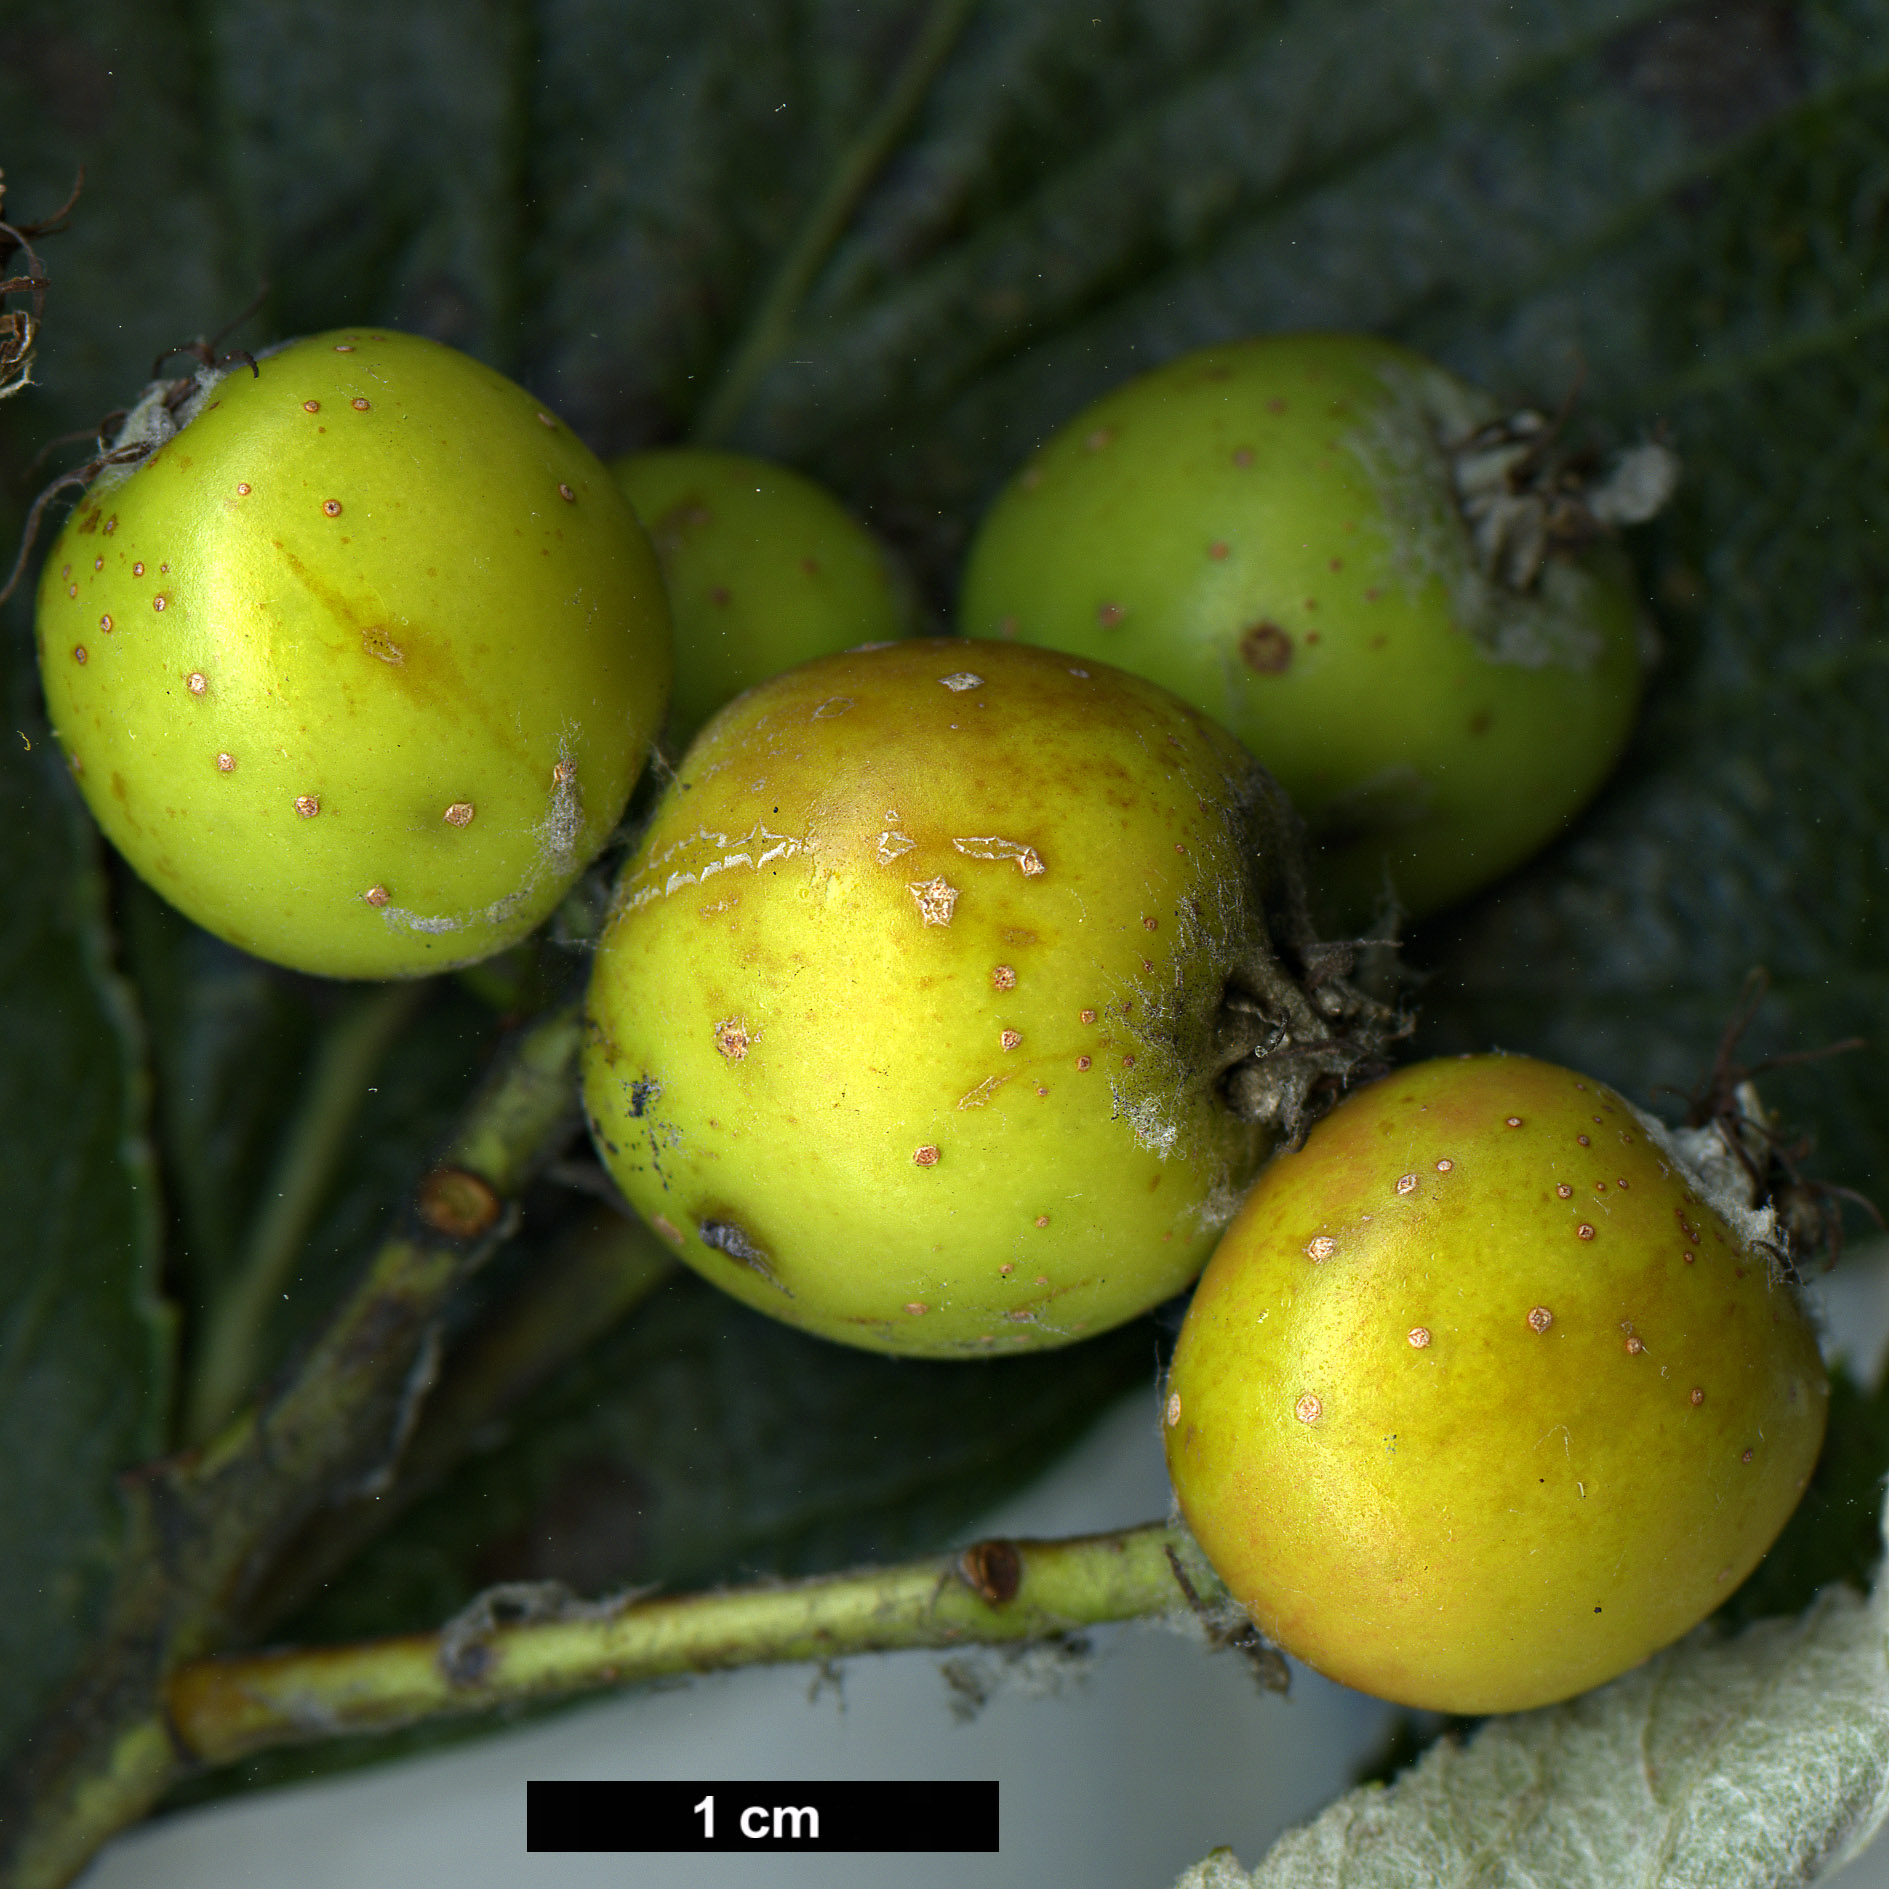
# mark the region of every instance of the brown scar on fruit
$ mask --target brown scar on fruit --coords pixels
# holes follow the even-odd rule
[[[1322,1414],[1322,1402],[1314,1393],[1306,1392],[1299,1397],[1294,1406],[1295,1415],[1303,1423],[1310,1424],[1318,1421]]]
[[[1165,1409],[1165,1420],[1169,1427],[1177,1426],[1181,1417],[1182,1406],[1180,1394],[1176,1391],[1170,1393],[1167,1399]]]
[[[1527,1323],[1532,1330],[1538,1333],[1544,1332],[1553,1324],[1554,1316],[1550,1309],[1542,1305],[1537,1305],[1531,1309],[1527,1316]]]
[[[1427,1348],[1431,1341],[1431,1333],[1426,1327],[1418,1326],[1410,1329],[1407,1335],[1409,1344],[1416,1349]]]
[[[918,1147],[911,1156],[913,1164],[921,1168],[930,1168],[936,1165],[940,1157],[940,1150],[935,1144],[925,1144]]]
[[[390,891],[383,885],[377,884],[369,888],[362,896],[367,904],[377,909],[386,907],[390,901]]]
[[[1241,660],[1256,674],[1273,675],[1285,672],[1292,662],[1293,646],[1290,637],[1277,625],[1268,621],[1260,621],[1248,627],[1242,634],[1239,645]]]
[[[942,875],[927,881],[908,884],[907,888],[916,902],[925,925],[942,927],[950,925],[959,893]]]
[[[361,641],[364,651],[382,662],[396,666],[404,664],[405,654],[401,647],[395,643],[385,629],[378,626],[367,626],[362,629]]]
[[[293,804],[298,815],[305,819],[316,817],[320,811],[320,802],[318,796],[305,795],[296,797]]]
[[[426,1175],[418,1188],[417,1209],[421,1220],[436,1231],[458,1239],[470,1239],[489,1231],[500,1218],[501,1204],[498,1195],[483,1178],[459,1167],[441,1166]]]
[[[999,990],[1008,990],[1014,988],[1017,980],[1014,968],[1006,964],[994,965],[991,975],[992,986]]]
[[[1330,1257],[1336,1248],[1335,1239],[1327,1235],[1319,1235],[1310,1240],[1304,1248],[1306,1255],[1316,1263],[1321,1263]]]
[[[1006,1051],[1012,1050],[1019,1046],[1022,1040],[1021,1033],[1013,1029],[1006,1029],[1001,1033],[1000,1040],[1002,1048]]]
[[[987,1077],[958,1100],[956,1107],[961,1111],[985,1106],[997,1088],[1010,1079],[1009,1074],[995,1074]]]
[[[795,1296],[779,1279],[765,1250],[738,1224],[730,1220],[710,1218],[699,1223],[698,1233],[703,1243],[740,1263],[789,1297]]]
[[[745,1059],[753,1040],[743,1020],[739,1018],[730,1018],[717,1023],[714,1030],[714,1040],[719,1051],[728,1060],[738,1062]]]
[[[467,801],[456,801],[447,807],[442,816],[444,822],[457,828],[463,828],[470,824],[475,814],[475,809],[472,803]]]

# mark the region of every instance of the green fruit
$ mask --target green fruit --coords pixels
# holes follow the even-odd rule
[[[152,887],[206,929],[257,955],[310,972],[353,977],[411,976],[476,961],[519,939],[547,914],[616,824],[663,710],[671,663],[661,579],[643,532],[607,471],[567,428],[501,375],[437,343],[384,331],[346,330],[303,339],[225,373],[152,388],[124,437],[155,447],[134,470],[97,479],[49,555],[37,609],[40,661],[51,717],[86,800],[111,840]]]
[[[1593,536],[1597,519],[1643,518],[1663,497],[1672,462],[1650,447],[1589,507],[1565,491],[1530,488],[1535,415],[1501,426],[1489,398],[1406,350],[1362,336],[1292,335],[1214,347],[1182,357],[1101,399],[1049,441],[998,498],[974,540],[963,588],[960,624],[972,636],[1014,638],[1109,661],[1156,680],[1231,728],[1278,778],[1330,855],[1322,876],[1349,923],[1368,913],[1389,873],[1405,909],[1426,913],[1508,871],[1560,830],[1603,780],[1625,740],[1640,695],[1642,616],[1619,561],[1603,548],[1558,552],[1556,533]]]
[[[1348,1069],[1336,983],[1320,982],[1315,1003],[1276,963],[1270,940],[1300,945],[1295,826],[1272,783],[1231,737],[1152,684],[1044,652],[929,638],[817,660],[752,690],[720,714],[686,756],[617,892],[594,965],[583,1081],[592,1134],[611,1175],[644,1217],[701,1273],[756,1308],[823,1335],[872,1349],[944,1358],[1052,1346],[1107,1328],[1170,1295],[1192,1277],[1280,1129],[1293,1127],[1319,1072]]]
[[[630,455],[612,462],[612,471],[649,531],[662,565],[675,626],[676,677],[667,740],[678,753],[717,709],[746,689],[800,662],[865,643],[901,638],[913,629],[913,596],[886,549],[827,491],[793,471],[763,459],[712,449],[675,448]]]
[[[1492,1056],[1422,1063],[1358,1091],[1265,1171],[1204,1273],[1177,1346],[1164,1412],[1169,1467],[1184,1515],[1231,1591],[1267,1634],[1335,1680],[1403,1703],[1461,1713],[1515,1710],[1560,1699],[1613,1677],[1688,1630],[1747,1576],[1792,1512],[1821,1447],[1828,1391],[1809,1321],[1757,1242],[1775,1236],[1769,1216],[1710,1205],[1672,1137],[1602,1085],[1529,1058]]]

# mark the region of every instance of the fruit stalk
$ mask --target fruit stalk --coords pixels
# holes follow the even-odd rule
[[[456,1292],[511,1231],[510,1203],[572,1133],[579,1022],[575,1003],[556,1006],[521,1031],[468,1111],[440,1166],[423,1179],[401,1223],[370,1260],[361,1280],[291,1372],[201,1449],[128,1474],[126,1546],[118,1586],[97,1645],[57,1708],[36,1731],[0,1802],[0,1882],[8,1889],[56,1889],[73,1878],[106,1840],[145,1814],[190,1760],[165,1718],[161,1699],[171,1670],[215,1646],[281,1549],[323,1505],[390,1479],[433,1377],[439,1319]]]
[[[343,1646],[194,1661],[172,1674],[167,1697],[170,1723],[190,1759],[223,1764],[273,1746],[396,1729],[417,1722],[686,1673],[904,1649],[1017,1644],[1107,1622],[1178,1613],[1224,1600],[1224,1592],[1184,1528],[1149,1525],[1067,1541],[984,1541],[962,1552],[788,1584],[769,1583],[673,1598],[565,1605],[558,1617],[495,1626],[478,1606],[441,1631]]]

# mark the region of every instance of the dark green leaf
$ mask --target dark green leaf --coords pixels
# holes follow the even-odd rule
[[[116,1561],[122,1521],[116,1477],[152,1453],[161,1440],[171,1388],[171,1321],[159,1293],[161,1215],[147,1129],[142,1034],[132,994],[115,969],[98,843],[68,787],[15,663],[0,751],[0,992],[0,1228],[0,1535],[0,1758],[5,1756],[74,1665],[97,1618]]]

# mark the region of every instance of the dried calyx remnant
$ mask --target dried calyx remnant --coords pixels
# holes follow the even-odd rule
[[[19,584],[48,508],[61,494],[112,483],[129,476],[201,411],[212,388],[235,365],[242,364],[257,372],[255,357],[242,349],[219,357],[215,348],[223,336],[255,312],[261,296],[214,337],[197,339],[168,351],[153,364],[152,378],[131,408],[106,414],[92,437],[93,453],[84,463],[58,475],[38,494],[27,516],[16,560],[0,592],[2,604]],[[162,376],[165,362],[180,354],[190,357],[197,365],[183,376]],[[0,345],[6,341],[6,317],[0,316]],[[0,222],[0,246],[11,227]],[[5,266],[4,248],[0,248],[0,268]]]
[[[1254,832],[1273,866],[1264,902],[1265,936],[1255,941],[1229,970],[1214,1024],[1217,1093],[1235,1115],[1276,1129],[1284,1146],[1293,1149],[1349,1086],[1387,1072],[1386,1049],[1415,1026],[1410,1014],[1371,995],[1354,980],[1360,950],[1387,954],[1395,945],[1389,940],[1319,940],[1311,918],[1304,874],[1301,823],[1276,789],[1255,812]]]
[[[1864,1039],[1852,1038],[1807,1051],[1788,1052],[1748,1066],[1735,1060],[1735,1051],[1769,988],[1769,974],[1759,968],[1749,974],[1741,1000],[1719,1043],[1710,1072],[1689,1097],[1685,1126],[1663,1133],[1698,1178],[1709,1200],[1736,1225],[1743,1221],[1754,1244],[1766,1249],[1778,1274],[1795,1281],[1806,1262],[1821,1255],[1834,1265],[1842,1250],[1843,1228],[1840,1203],[1848,1200],[1882,1228],[1884,1218],[1873,1202],[1853,1189],[1807,1176],[1802,1165],[1810,1150],[1809,1138],[1789,1135],[1776,1112],[1764,1107],[1755,1079],[1770,1070],[1864,1048]]]
[[[0,400],[18,393],[31,384],[33,359],[45,307],[46,271],[32,243],[64,230],[83,185],[83,171],[64,205],[45,218],[17,224],[6,219],[6,177],[0,171]]]
[[[1531,409],[1486,423],[1447,448],[1452,484],[1484,575],[1519,592],[1533,585],[1551,553],[1577,551],[1612,529],[1649,521],[1668,503],[1677,483],[1680,465],[1674,452],[1658,441],[1643,441],[1617,454],[1603,468],[1593,455],[1556,451],[1567,411],[1551,421]]]

